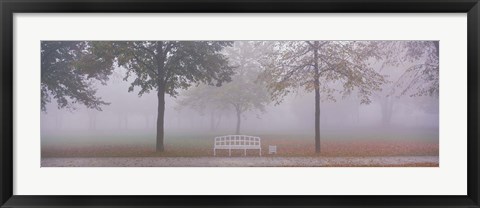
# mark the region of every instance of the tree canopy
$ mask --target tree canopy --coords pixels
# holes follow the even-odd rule
[[[319,84],[318,88],[322,94],[324,99],[335,100],[334,94],[338,93],[345,96],[349,94],[356,88],[362,103],[367,103],[371,102],[370,96],[372,92],[380,90],[380,85],[385,81],[383,77],[372,68],[368,60],[372,58],[378,58],[377,50],[378,46],[376,42],[372,41],[317,41],[319,45],[314,45],[314,41],[278,41],[271,44],[271,52],[262,60],[266,70],[262,77],[268,82],[270,91],[275,99],[280,102],[283,97],[289,93],[298,91],[300,89],[310,92],[316,90],[315,81],[317,76]],[[318,76],[316,73],[315,63],[318,63]],[[340,82],[341,88],[333,86],[333,84],[338,85]],[[317,52],[317,57],[313,56],[315,51]]]
[[[439,93],[439,41],[385,41],[380,43],[381,47],[382,58],[384,61],[383,67],[398,66],[403,64],[402,69],[403,71],[401,75],[398,79],[392,81],[392,86],[388,94],[394,96],[433,96],[438,97]]]
[[[224,47],[230,46],[233,42],[221,41],[116,41],[112,42],[95,42],[94,46],[105,53],[111,53],[115,55],[119,66],[127,69],[127,73],[126,80],[133,75],[134,79],[128,91],[133,91],[134,87],[139,87],[139,95],[160,89],[171,96],[177,96],[179,89],[186,89],[193,84],[202,83],[219,86],[223,83],[231,80],[230,76],[234,73],[232,69],[228,64],[228,61],[224,55],[220,53]]]
[[[102,106],[109,104],[96,95],[96,89],[92,87],[91,83],[95,80],[99,81],[104,84],[108,80],[108,76],[112,73],[112,66],[113,60],[109,54],[97,54],[93,51],[88,41],[41,41],[41,107],[42,111],[46,111],[46,105],[52,101],[52,98],[56,100],[58,108],[74,108],[76,103],[82,104],[89,108],[100,110]]]
[[[235,112],[237,119],[236,134],[240,134],[240,125],[242,117],[246,112],[257,110],[261,112],[265,111],[265,105],[270,102],[270,97],[266,87],[262,80],[258,80],[258,76],[261,71],[261,66],[256,58],[260,55],[252,43],[239,41],[235,43],[234,47],[226,48],[225,52],[231,65],[235,67],[235,73],[232,77],[232,81],[223,85],[222,87],[208,86],[203,85],[184,93],[182,99],[178,102],[180,106],[188,106],[193,108],[202,113],[207,107],[211,110],[226,110]]]

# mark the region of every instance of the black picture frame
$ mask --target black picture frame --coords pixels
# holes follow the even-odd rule
[[[156,207],[370,207],[374,206],[387,207],[479,207],[479,127],[478,123],[479,109],[479,66],[480,54],[479,35],[480,5],[478,0],[385,0],[381,1],[375,0],[231,0],[97,0],[64,0],[0,0],[1,22],[1,54],[0,59],[1,67],[1,88],[0,92],[2,128],[0,130],[0,201],[1,207]],[[231,12],[238,13],[256,13],[260,12],[273,13],[315,13],[319,12],[338,13],[467,13],[468,37],[468,159],[468,194],[464,196],[374,196],[370,195],[360,196],[217,196],[92,196],[85,195],[79,196],[37,196],[13,195],[13,137],[13,110],[15,106],[13,102],[13,27],[13,13],[116,13],[155,13],[159,12],[170,13],[208,12],[219,13]]]

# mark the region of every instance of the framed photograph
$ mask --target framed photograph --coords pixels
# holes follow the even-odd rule
[[[168,1],[158,0],[137,2],[126,0],[98,1],[1,1],[1,27],[2,103],[0,207],[140,207],[358,207],[362,206],[407,207],[430,206],[479,207],[478,81],[479,77],[479,0],[456,1],[444,0],[400,2],[396,1],[296,1],[269,0],[252,2],[203,0]]]

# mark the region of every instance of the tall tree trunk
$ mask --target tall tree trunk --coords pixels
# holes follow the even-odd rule
[[[123,117],[121,116],[124,116],[120,114],[118,117],[118,129],[122,130],[120,129],[122,129],[122,121]]]
[[[220,112],[218,115],[217,121],[215,126],[216,130],[219,126],[220,125],[222,116]]]
[[[94,116],[95,116],[93,112],[92,111],[88,111],[90,112],[87,112],[89,124],[89,130],[95,130],[95,123]]]
[[[360,106],[358,103],[355,107],[355,124],[356,124],[358,125],[360,121]]]
[[[237,115],[237,119],[236,132],[237,135],[240,134],[241,117],[241,111],[238,109],[236,110],[237,114],[236,112]]]
[[[62,129],[62,117],[59,113],[59,115],[56,115],[55,118],[55,128],[58,129]]]
[[[92,129],[95,130],[96,130],[96,122],[97,116],[94,114],[92,117]]]
[[[88,129],[91,130],[93,129],[92,121],[92,117],[89,113],[88,118]]]
[[[149,115],[144,115],[145,117],[145,128],[148,129],[149,129],[150,125],[150,120]]]
[[[124,114],[124,120],[125,126],[125,130],[127,130],[129,126],[128,118],[128,114]]]
[[[211,110],[210,117],[210,129],[211,131],[215,130],[215,123],[214,114],[214,110]]]
[[[388,127],[389,126],[390,126],[392,116],[393,112],[393,102],[390,97],[386,97],[381,100],[382,119],[382,126]]]
[[[156,152],[164,152],[164,123],[165,101],[166,83],[167,79],[166,74],[164,67],[164,63],[166,56],[163,48],[165,43],[161,42],[157,42],[157,55],[156,59],[157,69],[157,96],[158,100],[157,119],[157,124],[156,147]]]
[[[315,72],[314,77],[315,99],[315,149],[316,153],[320,153],[320,97],[319,80],[319,76],[318,55],[318,49],[319,43],[318,41],[314,41],[314,68]]]
[[[158,88],[157,99],[158,97],[158,101],[157,120],[157,126],[156,145],[156,151],[159,152],[163,152],[164,150],[164,122],[165,102],[165,89],[163,86]]]

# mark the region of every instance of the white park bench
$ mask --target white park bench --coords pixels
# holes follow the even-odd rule
[[[216,150],[219,149],[229,150],[229,156],[231,156],[231,150],[234,149],[242,149],[244,150],[244,154],[246,157],[246,153],[247,149],[257,149],[259,150],[259,154],[261,157],[261,141],[260,137],[251,136],[243,135],[225,135],[227,136],[223,136],[215,137],[213,152],[214,150],[214,156],[216,156]]]

